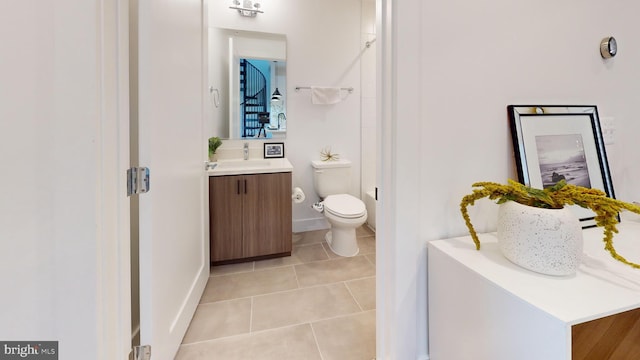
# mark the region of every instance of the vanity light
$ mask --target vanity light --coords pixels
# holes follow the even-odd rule
[[[232,3],[234,5],[229,7],[232,9],[236,9],[241,16],[251,17],[255,17],[259,13],[264,13],[260,9],[261,6],[259,2],[252,2],[252,0],[233,0]]]

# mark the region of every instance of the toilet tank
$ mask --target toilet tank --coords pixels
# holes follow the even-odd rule
[[[314,189],[319,196],[323,199],[332,194],[344,194],[349,193],[351,180],[351,161],[344,159],[339,160],[329,161],[312,160]]]

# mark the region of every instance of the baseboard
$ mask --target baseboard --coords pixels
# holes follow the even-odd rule
[[[323,217],[317,217],[319,218],[314,218],[293,220],[293,231],[294,233],[310,231],[328,229],[330,226],[326,219]]]
[[[421,355],[423,356],[419,356],[416,360],[428,360],[430,359],[428,355]],[[376,358],[372,359],[374,360],[378,359]]]
[[[375,227],[373,227],[370,223],[366,222],[368,223],[365,223],[365,226],[375,233],[376,231]]]

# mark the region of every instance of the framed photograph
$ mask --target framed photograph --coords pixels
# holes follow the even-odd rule
[[[284,158],[284,143],[264,143],[264,158]]]
[[[611,198],[615,198],[601,129],[596,106],[525,105],[509,105],[508,111],[518,176],[518,180],[525,185],[536,188],[547,188],[562,180],[570,184],[602,190]],[[584,228],[595,226],[594,213],[590,210],[574,205],[572,209],[581,222]]]

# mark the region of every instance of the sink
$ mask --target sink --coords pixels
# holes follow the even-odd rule
[[[270,159],[252,159],[250,160],[221,160],[217,162],[217,167],[222,168],[252,167],[250,168],[258,167],[269,167],[270,163]]]
[[[248,174],[267,173],[292,172],[293,168],[290,162],[285,158],[276,158],[274,159],[251,159],[247,160],[239,159],[230,159],[220,160],[216,162],[210,163],[207,172],[209,176],[235,175]]]

